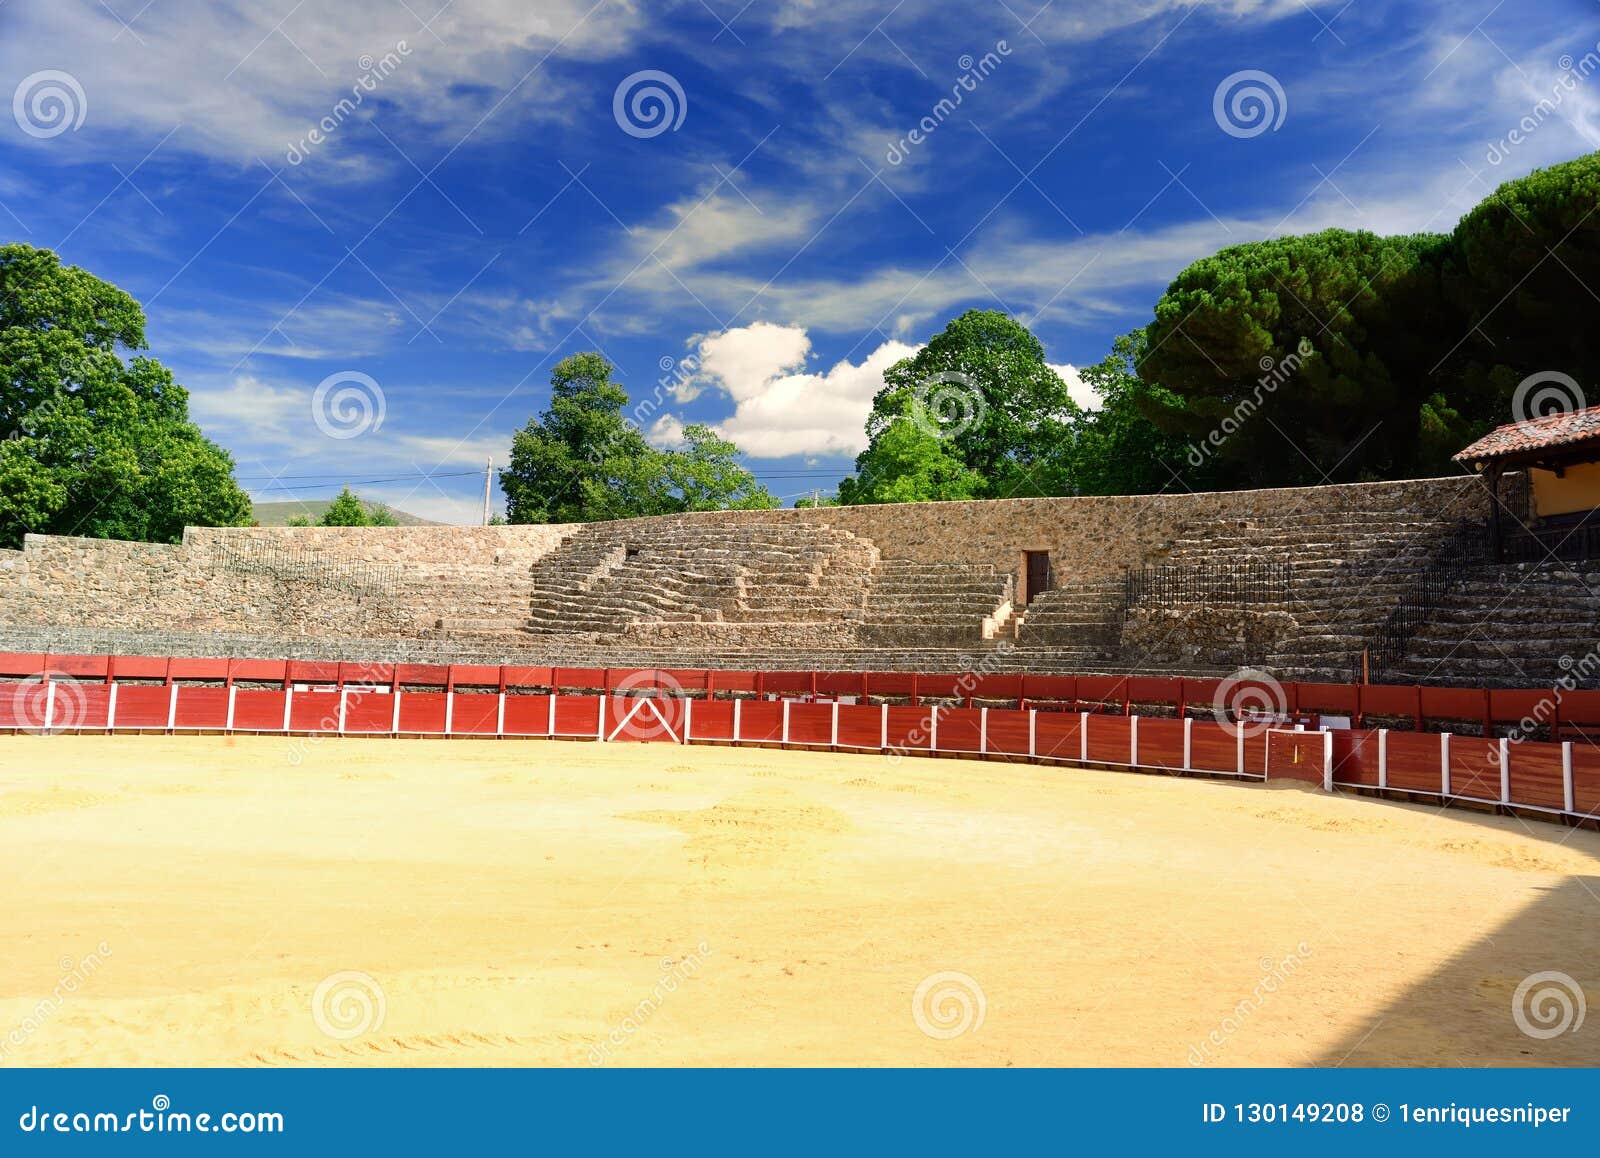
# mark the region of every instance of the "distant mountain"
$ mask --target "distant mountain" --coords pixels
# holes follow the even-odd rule
[[[306,500],[259,503],[252,503],[253,516],[257,524],[264,527],[276,527],[287,526],[290,519],[296,516],[304,516],[314,524],[322,517],[330,505],[330,500]],[[444,525],[390,507],[390,512],[401,526],[415,526]],[[366,506],[370,510],[379,504],[367,502]]]

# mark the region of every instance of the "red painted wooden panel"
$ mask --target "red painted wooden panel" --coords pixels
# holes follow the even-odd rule
[[[1551,722],[1558,711],[1556,697],[1551,691],[1494,689],[1490,691],[1491,718],[1497,723],[1518,724],[1529,717],[1534,725]]]
[[[1037,756],[1076,761],[1080,759],[1080,716],[1076,713],[1068,713],[1041,711],[1036,714],[1036,752]]]
[[[855,705],[841,705],[839,709],[839,745],[844,746],[879,750],[882,740],[883,709],[875,706]]]
[[[824,672],[817,675],[817,686],[819,693],[832,696],[851,696],[860,697],[862,693],[863,675],[858,672]]]
[[[357,734],[387,734],[393,730],[395,698],[393,694],[382,692],[365,687],[358,687],[346,691],[344,711],[344,725],[346,733]]]
[[[1427,687],[1422,690],[1422,705],[1424,718],[1431,720],[1456,720],[1479,721],[1483,719],[1487,703],[1483,690]]]
[[[982,713],[980,709],[951,708],[941,710],[938,723],[937,745],[940,750],[960,752],[979,752],[981,740],[981,719]]]
[[[605,669],[593,668],[554,668],[552,678],[556,686],[563,690],[600,690],[607,687],[608,674]]]
[[[170,661],[164,657],[124,656],[113,656],[108,658],[117,679],[165,679]]]
[[[38,674],[44,670],[45,656],[40,653],[22,653],[0,652],[0,676],[16,676],[23,677]]]
[[[282,731],[285,693],[281,690],[241,688],[236,691],[235,708],[235,729],[243,731]]]
[[[48,692],[46,682],[37,680],[22,680],[0,686],[0,727],[11,728],[33,729],[42,727],[46,714]]]
[[[753,692],[757,690],[758,678],[757,673],[745,671],[716,671],[713,677],[714,687],[717,692]]]
[[[213,680],[222,681],[228,679],[229,660],[225,658],[179,658],[172,659],[169,671],[173,680]]]
[[[1138,762],[1140,766],[1180,770],[1183,766],[1184,746],[1184,724],[1182,720],[1158,718],[1139,718],[1137,736]]]
[[[520,666],[509,666],[505,669],[507,686],[526,688],[530,687],[549,688],[552,677],[552,667]]]
[[[1029,711],[990,709],[988,716],[988,746],[990,752],[1027,756],[1029,749]]]
[[[946,698],[964,697],[969,694],[975,678],[971,673],[936,673],[919,675],[918,694],[923,697]]]
[[[344,684],[375,685],[387,686],[392,684],[396,665],[387,663],[341,663],[339,667],[338,680]]]
[[[912,694],[915,677],[912,673],[900,672],[868,672],[867,677],[868,694],[873,695],[891,697],[906,697]]]
[[[496,665],[458,665],[451,665],[451,676],[455,687],[489,687],[498,688],[500,680],[500,668]]]
[[[174,727],[182,729],[221,730],[227,728],[229,692],[227,688],[210,686],[185,686],[178,689]]]
[[[1067,676],[1044,676],[1026,675],[1023,682],[1025,697],[1031,700],[1069,701],[1076,698],[1077,677]]]
[[[332,684],[337,682],[340,665],[336,662],[293,660],[289,662],[289,677],[293,683],[323,684]]]
[[[693,703],[690,720],[692,739],[731,740],[733,736],[734,703],[729,700],[698,700]]]
[[[235,681],[267,682],[282,683],[287,667],[287,662],[282,660],[237,659],[233,661],[232,673]]]
[[[111,686],[104,683],[75,682],[58,686],[52,724],[57,728],[101,729],[105,727]],[[10,699],[10,689],[0,685],[0,703]]]
[[[666,686],[688,691],[700,691],[707,687],[709,673],[703,669],[661,669],[659,675],[662,683]]]
[[[1320,713],[1327,715],[1354,716],[1359,708],[1356,686],[1340,684],[1300,683],[1297,689],[1297,707],[1299,711]]]
[[[1127,685],[1127,677],[1103,676],[1080,676],[1077,680],[1077,694],[1080,699],[1110,704],[1119,704],[1123,702]]]
[[[340,693],[329,691],[297,691],[292,695],[290,730],[298,732],[335,732],[338,728]]]
[[[1247,774],[1265,775],[1266,767],[1269,729],[1261,727],[1250,727],[1245,730],[1244,757],[1244,769]]]
[[[77,656],[73,655],[59,656],[53,655],[48,657],[49,669],[56,673],[84,680],[101,680],[105,678],[109,657],[103,655],[95,656]],[[214,662],[227,663],[223,660]]]
[[[1376,730],[1354,730],[1334,731],[1334,783],[1376,786],[1378,780],[1379,735]]]
[[[1018,700],[1023,696],[1023,676],[1014,674],[986,674],[978,677],[974,696],[981,699],[998,700]]]
[[[1441,791],[1440,754],[1440,738],[1438,734],[1390,731],[1387,741],[1387,783],[1390,788],[1437,793]]]
[[[489,693],[467,693],[457,692],[454,697],[451,720],[451,734],[476,735],[496,735],[498,724],[499,695]]]
[[[170,689],[164,686],[141,685],[121,685],[118,689],[115,724],[116,728],[166,728],[169,713]]]
[[[405,733],[430,734],[443,734],[446,715],[447,697],[445,693],[439,692],[404,691],[401,696],[400,709],[400,732]]]
[[[1266,744],[1264,770],[1267,779],[1290,779],[1320,785],[1324,782],[1324,738],[1321,732],[1300,732],[1277,730],[1268,732],[1264,739]]]
[[[1191,726],[1191,768],[1199,770],[1231,773],[1238,771],[1238,754],[1236,732],[1213,720],[1195,719]]]
[[[925,706],[919,707],[893,705],[889,706],[889,719],[888,734],[890,748],[914,751],[925,751],[931,748],[931,709]]]
[[[1088,724],[1088,759],[1092,762],[1114,764],[1129,764],[1131,755],[1131,723],[1129,717],[1104,715],[1095,715],[1090,717]]]
[[[1414,715],[1417,703],[1417,688],[1409,686],[1383,685],[1361,685],[1360,690],[1361,714],[1400,717],[1410,717]]]
[[[1600,725],[1600,691],[1590,689],[1563,691],[1559,708],[1560,718],[1565,722],[1590,725]]]
[[[606,737],[616,742],[664,742],[675,741],[682,736],[682,700],[675,697],[624,696],[607,697],[604,703]]]
[[[1574,806],[1577,812],[1584,815],[1600,815],[1600,749],[1585,741],[1572,743]]]
[[[397,668],[397,678],[402,688],[442,688],[446,686],[449,674],[448,665],[400,664]]]
[[[1460,735],[1452,736],[1450,755],[1452,795],[1495,801],[1500,799],[1501,791],[1498,740]]]
[[[582,736],[593,737],[597,735],[602,708],[602,696],[590,696],[561,695],[556,699],[556,735],[561,736]]]
[[[1560,809],[1564,808],[1563,767],[1561,745],[1555,743],[1523,742],[1508,744],[1508,751],[1511,800],[1516,803]]]
[[[812,690],[812,672],[766,672],[763,685],[766,694],[785,695],[789,696],[810,695]]]
[[[1131,677],[1128,682],[1128,695],[1133,703],[1175,705],[1178,699],[1181,681],[1174,678],[1146,677]]]
[[[798,744],[825,745],[832,743],[832,704],[817,704],[789,703],[789,742]]]
[[[550,695],[512,695],[506,697],[504,735],[548,736]]]
[[[782,736],[782,702],[746,700],[740,704],[740,738],[742,742],[778,742]]]

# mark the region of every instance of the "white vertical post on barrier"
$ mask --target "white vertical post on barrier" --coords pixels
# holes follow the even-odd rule
[[[1037,758],[1037,753],[1036,731],[1037,717],[1037,709],[1029,709],[1029,745],[1028,754],[1030,758]]]
[[[1245,739],[1244,728],[1240,726],[1239,721],[1235,721],[1236,735],[1236,773],[1242,776],[1245,772]]]
[[[607,707],[612,701],[612,697],[603,693],[599,700],[598,711],[598,718],[596,739],[602,742],[606,740],[606,723]]]
[[[169,732],[175,730],[176,710],[179,685],[175,683],[169,684],[169,699],[167,721],[166,727]]]
[[[46,694],[45,712],[43,722],[43,731],[49,732],[53,724],[56,693],[56,684],[55,680],[46,676],[45,680]]]
[[[987,754],[988,748],[988,715],[989,709],[986,707],[980,709],[980,754]]]
[[[346,732],[346,718],[348,690],[341,685],[338,690],[339,696],[339,701],[337,723],[337,733],[343,736]]]
[[[1130,766],[1138,766],[1139,762],[1138,755],[1138,728],[1139,718],[1136,714],[1130,717]]]
[[[691,697],[684,697],[684,733],[683,742],[687,743],[691,740],[692,728],[692,709],[694,701]]]
[[[1184,716],[1183,751],[1183,769],[1187,771],[1192,768],[1192,733],[1193,717]]]
[[[1387,751],[1388,729],[1380,729],[1378,733],[1378,788],[1387,789]]]
[[[548,719],[547,734],[551,737],[556,736],[556,694],[553,688],[548,698]]]
[[[832,705],[831,734],[831,746],[837,747],[839,742],[839,703],[836,699]]]
[[[283,718],[281,731],[288,733],[290,728],[293,690],[293,684],[291,683],[285,688],[285,696]]]
[[[225,730],[229,732],[234,731],[237,686],[229,684],[228,693],[227,712]]]
[[[498,694],[497,715],[497,719],[496,736],[504,736],[506,701],[506,693],[502,691]]]
[[[1566,741],[1561,743],[1564,804],[1565,811],[1571,813],[1576,812],[1572,755],[1573,745],[1571,741]]]
[[[931,719],[930,730],[930,752],[938,752],[938,734],[939,708],[935,705],[931,710],[930,715]]]
[[[107,731],[115,731],[115,723],[118,693],[118,685],[112,681],[108,697]]]
[[[741,737],[741,717],[742,699],[734,699],[733,727],[733,738],[734,742],[738,742]]]
[[[1442,795],[1447,798],[1451,795],[1452,790],[1450,764],[1451,733],[1445,732],[1440,734],[1440,762]]]
[[[1086,712],[1080,712],[1080,763],[1088,763],[1088,738],[1087,733],[1090,713]]]
[[[454,693],[453,688],[447,689],[446,698],[446,709],[444,727],[443,731],[445,735],[450,735],[453,725],[453,711]]]
[[[391,731],[393,735],[399,736],[401,721],[401,689],[396,685],[392,690],[393,703],[392,710]]]
[[[790,702],[787,698],[782,701],[782,718],[781,741],[784,745],[789,742],[790,728]]]
[[[1510,791],[1509,742],[1508,738],[1500,738],[1499,743],[1500,790],[1501,803],[1509,804],[1511,800]]]
[[[888,706],[886,702],[881,708],[880,750],[886,750],[889,748],[888,741]]]
[[[1331,792],[1333,788],[1333,736],[1331,732],[1323,731],[1323,786],[1325,791]]]

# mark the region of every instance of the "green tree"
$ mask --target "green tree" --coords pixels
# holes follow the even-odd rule
[[[1600,401],[1600,329],[1594,326],[1596,288],[1600,283],[1600,153],[1592,153],[1502,184],[1458,222],[1444,276],[1450,301],[1463,314],[1438,356],[1449,354],[1456,384],[1451,403],[1468,418],[1503,422],[1530,416],[1511,414],[1512,393],[1519,382],[1535,372],[1558,371],[1576,379],[1591,405]]]
[[[1430,376],[1441,355],[1441,337],[1456,329],[1439,281],[1449,239],[1438,235],[1390,237],[1332,229],[1320,233],[1231,246],[1182,270],[1157,304],[1139,374],[1168,393],[1154,399],[1153,417],[1169,432],[1189,439],[1222,485],[1276,485],[1323,482],[1330,478],[1392,477],[1435,470],[1446,464],[1420,457],[1419,425],[1422,406],[1440,387]]]
[[[867,421],[868,448],[857,458],[855,483],[840,490],[841,502],[877,502],[949,497],[1009,497],[1050,493],[1049,467],[1079,412],[1064,381],[1046,364],[1042,345],[1025,326],[997,311],[970,310],[952,321],[913,356],[888,368]],[[903,484],[898,472],[908,472]]]
[[[1146,331],[1139,329],[1114,339],[1112,352],[1099,363],[1080,369],[1080,376],[1099,396],[1098,408],[1081,413],[1069,448],[1070,462],[1059,474],[1070,479],[1075,493],[1093,495],[1123,495],[1153,493],[1196,486],[1205,473],[1189,461],[1190,445],[1185,439],[1162,429],[1150,417],[1181,405],[1173,394],[1138,377],[1137,366],[1147,347]]]
[[[301,527],[317,526],[326,527],[398,527],[398,521],[386,505],[368,503],[345,486],[314,524],[308,516],[295,516],[288,520],[288,526]]]
[[[612,378],[614,368],[599,353],[570,355],[554,368],[551,406],[514,435],[509,465],[501,472],[501,485],[507,497],[507,518],[513,523],[597,521],[694,510],[767,508],[777,503],[737,460],[737,447],[704,425],[691,425],[684,428],[682,449],[664,450],[650,446],[636,425],[623,414],[629,396]]]
[[[133,297],[77,267],[63,265],[52,251],[15,244],[0,246],[0,545],[16,546],[27,531],[164,542],[178,542],[186,525],[241,526],[251,522],[250,501],[233,479],[233,458],[203,436],[188,416],[188,393],[158,361],[139,354],[124,360],[123,352],[145,349],[144,314]]]

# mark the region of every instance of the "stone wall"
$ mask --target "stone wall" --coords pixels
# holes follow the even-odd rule
[[[280,637],[407,638],[423,633],[442,617],[525,612],[528,568],[582,526],[475,527],[190,529],[181,545],[155,545],[29,535],[21,552],[0,551],[0,629],[54,626],[139,632],[232,632]],[[1049,550],[1059,583],[1108,576],[1144,560],[1183,530],[1214,523],[1219,529],[1252,520],[1317,519],[1341,514],[1482,516],[1486,505],[1477,479],[1463,478],[1277,490],[1129,497],[1025,499],[796,510],[697,513],[650,521],[653,528],[710,521],[780,536],[796,523],[829,524],[874,542],[884,559],[920,562],[991,564],[1002,571],[1015,571],[1022,550]]]

